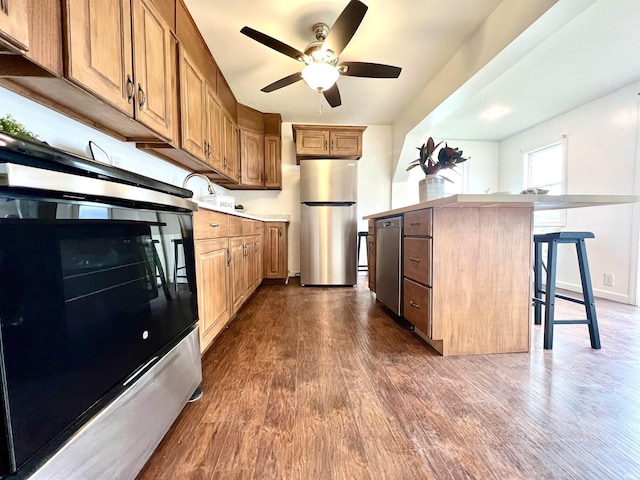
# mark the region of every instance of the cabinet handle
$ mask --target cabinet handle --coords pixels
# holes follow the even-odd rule
[[[420,263],[421,259],[413,257],[409,256],[411,257],[409,257],[410,261],[418,263]]]
[[[282,227],[278,227],[279,233],[279,237],[282,237]]]
[[[410,225],[413,226],[417,226],[421,224],[421,222],[411,222]]]
[[[409,302],[411,307],[413,307],[419,309],[421,308],[420,305],[419,305],[415,303],[411,300]]]
[[[140,110],[143,110],[143,108],[146,102],[146,95],[140,83],[138,83],[138,96],[141,97],[139,101],[139,106]]]
[[[230,266],[231,262],[231,255],[230,250],[231,249],[227,248],[227,266]]]
[[[326,139],[324,142],[324,149],[327,150],[328,150],[328,143]]]
[[[135,91],[134,83],[132,79],[131,75],[127,74],[127,100],[130,105],[133,102]]]
[[[254,252],[257,252],[259,250],[259,246],[257,242],[255,243],[254,244]]]
[[[221,226],[217,223],[210,223],[210,227],[211,227],[215,228]]]

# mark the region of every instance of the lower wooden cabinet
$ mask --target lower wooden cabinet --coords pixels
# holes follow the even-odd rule
[[[264,264],[264,279],[286,280],[288,276],[288,264],[287,260],[288,250],[288,222],[267,222],[265,226]]]
[[[205,351],[224,327],[260,285],[267,271],[272,272],[267,267],[268,259],[277,258],[280,271],[271,273],[286,276],[286,228],[288,224],[284,222],[264,222],[206,209],[202,209],[194,214],[194,232],[195,246],[201,352]],[[276,239],[276,257],[270,252],[265,255],[265,226],[267,226],[267,235]]]
[[[203,240],[195,242],[196,272],[198,287],[197,295],[198,299],[199,323],[201,352],[205,351],[217,335],[224,327],[230,318],[231,314],[230,307],[229,289],[225,287],[229,284],[230,273],[229,250],[229,240],[225,238],[214,240]]]
[[[236,238],[231,238],[230,243],[231,271],[232,272],[230,285],[231,295],[231,308],[232,314],[236,313],[246,298],[245,263],[246,251],[244,237],[238,237]]]
[[[403,284],[404,291],[403,298],[403,307],[404,317],[412,323],[417,328],[426,335],[431,338],[432,334],[431,323],[431,288],[420,284],[405,278],[404,277]]]

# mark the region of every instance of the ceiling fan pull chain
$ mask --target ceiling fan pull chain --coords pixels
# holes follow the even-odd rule
[[[318,94],[319,92],[319,114],[321,115],[323,110],[324,104],[323,97],[324,97],[323,93],[319,91]]]

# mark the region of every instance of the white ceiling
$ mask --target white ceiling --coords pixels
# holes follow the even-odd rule
[[[398,79],[373,79],[341,77],[338,81],[343,105],[333,109],[326,104],[320,114],[320,97],[302,81],[271,93],[260,92],[262,87],[301,69],[302,64],[241,34],[239,29],[247,25],[300,50],[313,40],[312,25],[320,21],[331,25],[348,2],[344,0],[274,0],[257,2],[253,0],[184,0],[239,102],[265,112],[280,112],[286,122],[341,124],[391,124],[467,39],[473,34],[502,0],[364,0],[369,9],[357,32],[340,57],[341,61],[366,61],[400,66],[404,70]],[[446,108],[446,115],[439,115],[437,122],[424,122],[429,134],[437,138],[487,140],[499,140],[616,89],[640,80],[640,11],[638,0],[598,0],[592,3],[580,0],[587,7],[582,13],[552,34],[488,84],[467,95],[461,106]],[[491,120],[486,118],[485,113],[495,107],[502,109],[504,116]],[[560,4],[579,0],[558,0]],[[535,0],[503,0],[508,2],[531,1]]]

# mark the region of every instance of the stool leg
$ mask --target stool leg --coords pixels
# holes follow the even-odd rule
[[[545,313],[544,336],[544,349],[552,349],[555,301],[556,268],[557,258],[557,240],[553,240],[548,243],[547,264],[546,289],[545,296]]]
[[[542,288],[542,242],[534,242],[534,298],[541,298],[543,293]],[[537,326],[541,324],[542,310],[542,303],[535,301],[534,304],[534,322]]]
[[[358,234],[357,249],[357,268],[359,271],[360,265],[360,258],[361,242],[361,238],[363,238],[359,235]]]
[[[586,316],[588,321],[590,339],[592,348],[597,349],[601,348],[595,305],[586,250],[584,239],[580,239],[576,245],[578,260],[580,271]]]

